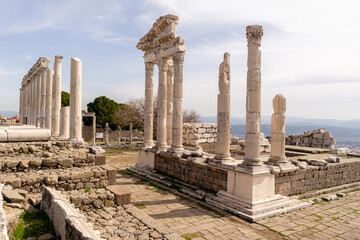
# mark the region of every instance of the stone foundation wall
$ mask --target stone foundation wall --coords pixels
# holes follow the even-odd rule
[[[183,126],[183,143],[187,145],[195,146],[201,143],[211,143],[216,142],[217,130],[217,124],[215,123],[184,123]]]
[[[328,164],[327,166],[317,167],[313,166],[309,166],[305,169],[301,169],[295,172],[277,174],[275,178],[275,192],[284,195],[294,195],[316,190],[333,187],[358,181],[360,181],[360,161],[352,161],[354,162]]]
[[[304,134],[298,134],[290,135],[286,137],[286,144],[289,145],[295,145],[305,147],[327,148],[331,148],[332,146],[336,144],[336,142],[329,131],[324,128],[320,128],[322,129],[317,129],[308,131],[303,133]]]
[[[155,167],[158,172],[167,176],[172,177],[185,182],[196,186],[202,189],[208,190],[216,192],[220,190],[226,191],[227,185],[227,171],[201,163],[195,163],[188,160],[182,159],[177,159],[173,157],[166,155],[161,154],[157,154],[155,158]]]

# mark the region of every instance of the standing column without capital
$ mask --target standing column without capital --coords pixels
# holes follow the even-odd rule
[[[245,147],[245,156],[244,160],[242,164],[244,166],[249,166],[249,167],[261,165],[260,152],[261,118],[260,119],[261,113],[261,49],[260,51],[261,43],[261,39],[263,35],[263,30],[262,26],[256,25],[251,26],[247,26],[246,31],[246,35],[248,42],[248,59],[247,64],[248,68],[247,77],[247,89],[246,108],[247,112],[246,117],[246,124]]]
[[[82,64],[79,58],[71,58],[71,67],[70,90],[70,140],[78,142],[83,142],[82,135],[82,112],[81,108],[82,104]]]
[[[38,75],[36,83],[36,116],[36,127],[41,127],[40,122],[41,117],[40,113],[41,107],[41,94],[42,76],[42,72]]]
[[[96,116],[94,112],[93,117],[93,124],[92,128],[93,126],[92,141],[92,145],[95,146],[96,144]]]
[[[51,131],[53,136],[57,137],[59,135],[60,123],[60,118],[61,98],[61,66],[63,57],[61,56],[55,56],[54,67],[53,85],[52,89],[53,93],[52,92],[53,97],[52,116],[52,127]]]
[[[168,66],[167,75],[167,110],[166,127],[167,131],[166,135],[168,147],[172,145],[172,129],[173,109],[173,80],[174,70],[173,66],[172,61],[169,62],[172,63]]]
[[[183,87],[183,65],[185,52],[176,52],[173,57],[174,71],[173,99],[173,108],[172,139],[172,144],[171,148],[173,152],[178,153],[183,152],[183,116],[182,109]]]
[[[219,87],[217,117],[217,135],[216,152],[215,161],[223,162],[231,160],[230,147],[230,140],[231,136],[230,129],[230,53],[226,52],[224,55],[224,61],[220,64],[219,69]]]
[[[167,58],[160,58],[158,62],[159,70],[159,74],[158,97],[158,105],[157,126],[156,145],[159,151],[166,151],[167,149],[166,134],[166,127],[167,105],[167,69],[169,64],[168,63],[169,59]]]
[[[19,119],[21,125],[23,122],[22,118],[23,118],[23,94],[24,88],[22,85],[21,88],[18,90],[20,90],[19,93],[20,91],[19,107]]]
[[[45,114],[45,128],[47,128],[51,130],[52,106],[52,92],[53,74],[54,74],[53,70],[49,69],[46,69],[46,95]]]
[[[59,137],[67,140],[69,139],[69,135],[70,113],[70,106],[67,106],[60,109],[60,119],[61,117],[60,126]]]
[[[40,111],[40,125],[43,129],[45,126],[45,122],[46,104],[46,90],[47,84],[46,86],[47,80],[47,69],[43,69],[41,75],[41,94]]]
[[[152,62],[146,62],[145,65],[145,106],[144,127],[144,147],[147,148],[152,148],[154,144],[153,139],[153,103],[154,99],[153,94],[153,83],[154,67],[154,63]]]

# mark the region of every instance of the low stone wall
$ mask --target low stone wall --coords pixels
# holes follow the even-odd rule
[[[205,164],[201,163],[196,163],[185,159],[181,159],[175,158],[171,156],[163,154],[156,154],[155,161],[155,168],[158,172],[167,176],[172,177],[185,182],[196,186],[203,189],[208,190],[215,192],[222,190],[226,191],[227,187],[227,171]]]
[[[275,192],[284,195],[294,195],[316,190],[333,187],[358,181],[360,181],[360,161],[350,161],[352,162],[340,163],[332,163],[325,166],[315,167],[317,166],[309,166],[305,169],[301,169],[294,172],[277,174],[275,178]]]
[[[36,193],[41,192],[40,186],[44,185],[51,186],[60,191],[64,191],[65,190],[70,191],[75,189],[96,188],[105,188],[108,184],[108,180],[107,171],[97,165],[92,167],[83,168],[61,169],[35,170],[29,170],[27,173],[23,172],[11,173],[0,175],[0,182],[2,183],[11,185],[14,188],[20,188],[25,190],[29,192]]]
[[[85,141],[92,141],[92,126],[83,126],[83,130],[82,135]],[[139,131],[137,130],[133,130],[133,141],[142,141],[143,139],[143,134]],[[116,130],[111,130],[110,128],[109,133],[109,141],[117,141],[118,133],[118,131]],[[128,130],[123,130],[121,131],[122,141],[126,141],[129,139],[130,135],[130,131]],[[97,128],[96,131],[98,133],[103,133],[105,132],[104,128]]]
[[[52,221],[56,232],[62,239],[67,240],[100,240],[100,234],[97,230],[96,233],[92,228],[92,226],[85,221],[85,217],[77,210],[69,204],[67,200],[59,193],[53,189],[47,187],[43,187],[42,192],[42,196],[40,208],[46,212],[46,213]]]
[[[86,189],[86,191],[83,189],[80,190],[66,191],[63,192],[64,196],[65,197],[70,200],[71,203],[77,208],[78,208],[83,211],[89,211],[93,209],[102,209],[105,207],[111,207],[115,205],[115,201],[114,203],[115,198],[114,194],[109,191],[105,189]]]
[[[211,143],[216,142],[217,128],[217,124],[215,123],[184,123],[183,126],[183,143],[187,145],[195,146],[201,143]]]
[[[331,148],[334,144],[335,146],[336,142],[329,131],[324,128],[320,128],[322,129],[318,129],[307,131],[302,134],[298,134],[290,135],[286,137],[286,144],[289,145],[296,145],[304,147],[326,148]]]

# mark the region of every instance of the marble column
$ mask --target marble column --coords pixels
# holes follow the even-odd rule
[[[271,126],[271,150],[270,157],[268,161],[270,163],[274,163],[272,164],[276,165],[287,163],[285,153],[285,123],[286,119],[285,115],[286,109],[286,98],[282,95],[278,93],[273,100],[274,115],[272,115]]]
[[[166,136],[166,127],[167,105],[167,71],[169,63],[169,59],[167,58],[160,58],[158,61],[159,72],[158,95],[158,102],[157,109],[158,107],[157,120],[157,128],[156,147],[157,147],[159,151],[166,151],[168,146],[167,147]]]
[[[46,86],[47,80],[47,69],[43,69],[41,75],[41,93],[40,110],[40,125],[43,129],[45,126],[45,121],[46,103],[46,90],[47,84]]]
[[[129,130],[130,131],[129,142],[131,145],[133,138],[133,123],[130,123]]]
[[[170,61],[170,65],[168,66],[167,75],[167,109],[166,128],[167,132],[166,135],[168,147],[172,145],[172,128],[173,108],[173,78],[174,72],[173,65],[172,61]]]
[[[260,51],[261,43],[261,39],[263,35],[263,30],[262,26],[256,25],[251,26],[247,26],[246,31],[246,35],[248,42],[248,55],[247,68],[248,66],[247,78],[246,115],[246,124],[245,147],[245,157],[242,165],[251,167],[254,166],[261,165],[260,152],[261,118],[260,120],[261,112],[261,49]]]
[[[36,106],[36,127],[40,127],[40,121],[41,115],[40,117],[41,103],[41,90],[42,74],[40,73],[37,78],[36,85],[36,98],[35,102]]]
[[[176,153],[180,153],[184,150],[183,147],[183,115],[182,111],[183,85],[183,65],[185,52],[176,52],[173,57],[174,73],[173,97],[173,116],[172,122],[173,120],[172,127],[172,141],[171,150]]]
[[[53,93],[52,92],[53,97],[52,116],[52,136],[56,136],[55,137],[59,135],[60,123],[60,118],[61,98],[61,66],[63,57],[61,56],[55,56],[54,67],[53,85],[52,89]]]
[[[153,104],[154,100],[153,91],[153,83],[154,67],[154,63],[152,62],[146,62],[145,65],[145,106],[144,127],[144,147],[147,148],[152,148],[154,144],[153,139]]]
[[[23,124],[23,111],[22,113],[23,109],[23,96],[24,88],[23,86],[19,89],[20,91],[19,106],[19,118],[20,124]]]
[[[117,129],[117,134],[118,132],[117,137],[117,144],[119,145],[121,142],[121,132],[122,130],[120,126],[118,126]]]
[[[108,145],[109,143],[109,129],[110,131],[109,125],[107,122],[105,125],[104,139],[105,145]]]
[[[70,140],[78,142],[83,142],[82,135],[82,108],[81,110],[82,104],[82,64],[79,58],[71,58],[71,66],[70,89]]]
[[[31,90],[32,88],[31,95],[31,125],[36,126],[36,106],[35,102],[36,96],[36,84],[37,76],[34,76],[31,81],[32,85]]]
[[[54,74],[53,70],[49,69],[46,69],[46,92],[45,117],[45,128],[47,128],[51,130],[51,124],[52,116],[51,118],[52,112],[52,92],[53,74]]]
[[[60,109],[60,119],[61,117],[60,126],[59,137],[66,139],[69,139],[69,133],[70,127],[69,129],[70,119],[70,106],[67,106]]]
[[[95,146],[96,144],[96,116],[94,112],[93,117],[93,124],[92,128],[93,126],[92,141],[92,145]]]
[[[218,96],[217,117],[217,133],[216,154],[214,160],[221,162],[232,160],[230,152],[230,142],[231,138],[230,125],[230,68],[230,53],[226,52],[224,55],[224,61],[220,64],[219,69],[219,92]]]

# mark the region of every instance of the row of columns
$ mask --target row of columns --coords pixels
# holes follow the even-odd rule
[[[76,141],[82,141],[82,114],[81,110],[82,100],[82,62],[77,58],[71,58],[70,96],[70,107],[65,107],[61,109],[61,72],[62,56],[55,56],[54,71],[49,68],[50,58],[40,58],[34,66],[24,78],[20,91],[20,105],[19,110],[21,123],[38,127],[46,128],[50,129],[53,137],[59,137]]]
[[[183,86],[183,64],[185,52],[176,52],[170,57],[160,57],[157,62],[159,70],[158,99],[157,122],[156,146],[159,151],[166,151],[171,146],[170,150],[175,153],[179,153],[183,151],[182,136],[183,125],[182,110]],[[151,148],[154,146],[153,137],[153,107],[154,103],[153,94],[153,79],[155,62],[145,62],[145,106],[144,129],[144,144],[145,148]]]

